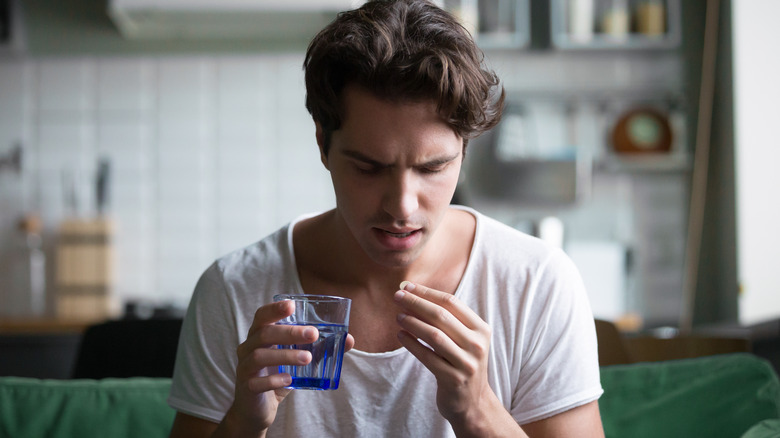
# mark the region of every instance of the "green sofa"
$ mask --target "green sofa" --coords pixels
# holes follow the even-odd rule
[[[690,438],[694,437],[759,438],[780,437],[780,381],[769,363],[752,355],[743,353],[661,362],[650,362],[602,367],[602,382],[605,392],[599,403],[606,435],[610,438]],[[83,438],[166,437],[175,413],[166,403],[170,380],[141,378],[90,380],[40,380],[25,378],[1,377],[0,382],[0,438]]]

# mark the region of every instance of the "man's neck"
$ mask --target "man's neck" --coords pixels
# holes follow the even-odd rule
[[[456,210],[451,210],[419,256],[407,265],[388,267],[379,264],[367,256],[334,210],[302,222],[294,228],[294,244],[298,270],[304,290],[310,285],[317,290],[336,288],[347,290],[358,290],[366,294],[384,296],[397,290],[401,281],[409,280],[421,283],[440,290],[454,291],[465,269],[473,240],[474,220],[471,214]]]

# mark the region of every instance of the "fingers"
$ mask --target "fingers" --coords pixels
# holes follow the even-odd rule
[[[254,316],[252,325],[248,333],[248,337],[251,337],[253,333],[264,325],[273,324],[291,315],[294,311],[294,304],[288,300],[284,300],[259,307],[256,311]]]
[[[465,368],[471,368],[472,363],[470,359],[471,355],[467,354],[449,337],[441,331],[413,317],[401,314],[399,318],[399,324],[404,329],[398,333],[398,339],[405,348],[436,374],[440,371],[444,371],[453,367],[460,369]]]
[[[406,304],[412,309],[424,311],[425,316],[436,318],[446,314],[453,316],[461,323],[469,329],[474,330],[479,329],[483,322],[481,318],[472,310],[458,299],[452,294],[436,290],[422,285],[404,281],[400,292],[405,296],[399,301]],[[443,308],[446,312],[442,311]]]
[[[397,304],[401,306],[407,313],[415,316],[426,322],[439,328],[448,333],[465,329],[484,333],[489,330],[489,326],[472,310],[453,295],[420,285],[405,281],[401,285],[402,289],[396,292],[395,299]],[[467,339],[455,339],[459,344],[470,341]]]
[[[311,361],[312,357],[310,352],[305,350],[268,348],[269,349],[258,349],[254,350],[239,363],[238,372],[245,371],[250,373],[259,368],[274,367],[282,365],[306,365]]]
[[[249,339],[240,345],[237,350],[238,358],[238,371],[239,375],[243,371],[247,374],[258,374],[263,368],[274,367],[282,365],[305,365],[311,361],[311,353],[305,350],[291,349],[282,349],[272,346],[252,348],[253,340]]]
[[[259,394],[270,391],[274,391],[282,389],[288,386],[292,383],[292,377],[288,374],[273,374],[263,377],[256,377],[248,379],[246,386],[248,390],[254,393]]]
[[[269,324],[261,326],[248,336],[245,342],[239,346],[239,357],[247,354],[256,349],[263,348],[269,348],[276,345],[310,344],[319,338],[319,332],[315,327],[278,324]]]
[[[250,355],[240,359],[237,368],[237,380],[247,382],[246,386],[250,391],[258,393],[278,389],[291,384],[292,380],[289,374],[278,374],[276,370],[278,365],[305,365],[311,362],[312,358],[310,351],[298,350],[267,348],[253,350]]]
[[[436,356],[453,366],[467,372],[475,370],[486,356],[490,342],[490,328],[480,317],[453,295],[442,292],[420,285],[404,282],[401,289],[396,294],[396,301],[404,310],[397,318],[399,324],[404,331],[399,334],[399,340],[408,350],[429,367],[444,367],[433,357]],[[424,342],[427,346],[418,341]]]
[[[405,348],[435,375],[448,372],[453,367],[452,363],[435,353],[420,342],[417,337],[405,331],[398,332],[398,338],[403,347]]]
[[[239,348],[238,355],[242,356],[258,348],[267,348],[274,345],[308,344],[313,342],[320,336],[318,331],[315,327],[280,324],[275,323],[291,315],[294,310],[294,304],[288,300],[273,303],[260,307],[256,312],[246,340]]]
[[[237,380],[246,382],[246,387],[251,391],[257,393],[281,388],[290,384],[292,380],[288,374],[276,374],[276,367],[283,365],[307,365],[311,360],[311,353],[305,350],[289,349],[277,349],[277,345],[311,344],[320,336],[318,330],[314,327],[283,324],[276,324],[281,320],[292,314],[294,307],[291,301],[282,301],[269,304],[258,308],[245,341],[239,345],[236,352],[238,357]]]

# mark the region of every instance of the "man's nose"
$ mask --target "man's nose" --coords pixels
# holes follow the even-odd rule
[[[411,171],[399,171],[389,179],[389,185],[383,200],[383,207],[394,219],[405,219],[413,215],[419,207],[419,200],[418,196],[419,188]]]

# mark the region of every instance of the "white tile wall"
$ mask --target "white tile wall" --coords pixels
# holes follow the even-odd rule
[[[236,57],[98,58],[5,60],[0,63],[0,155],[8,151],[18,139],[24,146],[25,175],[0,173],[0,257],[9,268],[0,270],[0,317],[25,313],[26,285],[12,281],[11,260],[19,261],[14,223],[22,215],[37,208],[45,221],[50,266],[58,224],[71,213],[85,217],[95,216],[94,180],[98,159],[107,157],[112,167],[108,214],[116,221],[117,293],[122,300],[145,299],[185,306],[200,274],[216,257],[257,240],[301,213],[330,208],[334,203],[328,175],[320,163],[311,120],[303,105],[302,54]],[[65,200],[68,178],[74,181],[78,210],[71,212]]]
[[[110,114],[111,111],[130,112],[138,113],[152,110],[155,103],[154,95],[155,87],[155,64],[152,60],[142,59],[109,58],[97,61],[97,73],[98,77],[96,90],[97,98],[97,108]]]
[[[5,154],[18,139],[24,146],[24,174],[0,173],[0,317],[25,313],[27,294],[24,284],[14,282],[10,266],[18,260],[16,220],[29,211],[39,211],[44,220],[50,272],[57,226],[70,213],[65,198],[64,175],[74,180],[79,216],[94,216],[94,173],[100,157],[111,161],[110,217],[116,221],[117,293],[122,300],[145,299],[185,306],[200,274],[217,256],[255,241],[300,214],[331,208],[335,203],[329,176],[320,162],[311,119],[305,109],[301,53],[250,56],[85,57],[0,60],[0,154]],[[680,90],[682,86],[682,64],[675,59],[652,59],[641,62],[610,57],[551,54],[493,54],[491,60],[511,93],[562,92],[573,90],[620,90],[647,86]],[[609,192],[595,197],[591,207],[570,212],[573,231],[582,228],[601,230],[606,237],[615,237],[611,227],[587,227],[597,218],[607,217],[606,224],[618,221],[607,214],[615,204]],[[518,220],[516,208],[501,211],[510,223]]]
[[[37,108],[39,112],[44,113],[48,111],[62,111],[65,115],[83,111],[95,110],[95,99],[97,90],[94,85],[97,65],[93,60],[78,58],[75,59],[65,59],[49,62],[41,62],[36,64],[38,72],[37,79]]]
[[[15,274],[19,269],[18,247],[21,243],[15,234],[16,223],[19,218],[15,213],[29,207],[32,196],[32,179],[9,171],[2,171],[0,175],[0,310],[5,314],[17,314],[29,310],[29,301],[17,299],[13,284],[20,276]],[[29,90],[32,86],[29,66],[24,63],[0,62],[0,154],[7,156],[15,145],[23,140],[29,135],[24,116],[30,111]],[[24,167],[29,167],[29,163],[23,163]]]

